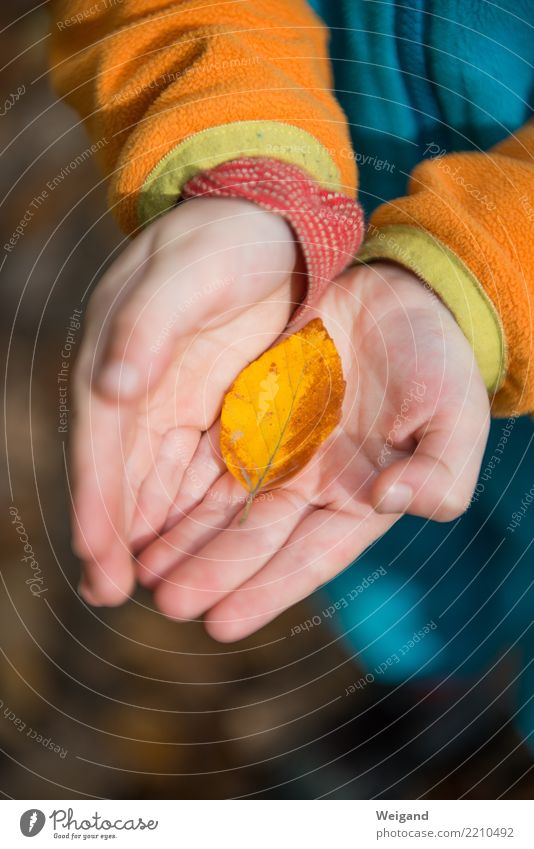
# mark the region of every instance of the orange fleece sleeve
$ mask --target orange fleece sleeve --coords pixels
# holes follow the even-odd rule
[[[355,197],[356,173],[345,116],[332,93],[326,29],[304,0],[224,0],[212,3],[204,0],[52,0],[51,74],[57,93],[79,112],[98,150],[98,155],[110,182],[110,204],[122,228],[130,233],[173,205],[187,181],[201,171],[242,156],[263,156],[279,159],[302,168],[322,186]]]
[[[363,261],[388,257],[410,268],[432,287],[449,306],[472,345],[488,389],[493,395],[492,412],[496,415],[531,413],[534,409],[533,313],[534,308],[534,121],[486,153],[457,153],[437,156],[418,165],[412,174],[408,196],[383,205],[372,216],[369,232],[360,255]]]

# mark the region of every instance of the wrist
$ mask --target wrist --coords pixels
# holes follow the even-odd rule
[[[290,226],[283,218],[248,201],[240,198],[196,197],[180,204],[157,220],[154,226],[150,251],[156,264],[168,267],[179,287],[180,295],[192,306],[188,313],[197,317],[227,314],[227,310],[242,306],[248,307],[269,298],[276,301],[287,322],[306,293],[306,275],[300,249]],[[206,293],[208,297],[199,297],[199,291]]]
[[[304,171],[283,161],[258,157],[246,157],[226,162],[191,179],[183,189],[183,197],[240,198],[247,200],[287,221],[299,245],[301,266],[306,275],[306,286],[303,303],[292,318],[297,318],[305,307],[317,301],[329,282],[345,269],[357,251],[363,234],[363,214],[359,205],[344,194],[324,189]],[[296,278],[294,285],[297,292],[302,295],[302,288]]]
[[[357,259],[365,263],[386,259],[400,263],[420,276],[447,305],[461,330],[471,346],[488,391],[493,394],[500,388],[509,367],[507,343],[500,315],[483,282],[452,248],[429,231],[417,226],[410,226],[406,224],[391,224],[378,228],[371,223],[367,237]]]
[[[389,311],[397,305],[399,309],[405,312],[412,309],[427,309],[447,317],[447,322],[451,321],[456,325],[454,316],[447,305],[426,282],[415,273],[398,262],[387,260],[380,260],[371,263],[365,267],[365,285],[369,293],[369,297],[382,303],[383,309]]]

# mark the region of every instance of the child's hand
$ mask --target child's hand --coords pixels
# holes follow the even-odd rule
[[[394,265],[378,263],[370,268],[351,269],[327,290],[317,308],[341,355],[347,384],[342,423],[298,477],[254,503],[245,524],[238,525],[245,492],[216,459],[219,438],[215,427],[211,435],[211,454],[218,468],[207,469],[205,459],[210,453],[209,433],[187,474],[205,494],[205,498],[160,539],[140,553],[140,581],[155,588],[156,605],[171,617],[191,619],[206,613],[207,630],[216,638],[228,642],[248,635],[334,577],[406,512],[444,522],[458,517],[468,505],[477,477],[489,427],[488,397],[470,346],[446,307],[411,273]]]
[[[71,452],[73,479],[73,545],[85,565],[80,592],[93,604],[119,604],[130,592],[135,581],[131,551],[149,542],[162,529],[203,430],[214,424],[225,391],[240,370],[272,343],[281,332],[302,295],[302,275],[294,273],[297,251],[289,226],[279,217],[242,200],[195,199],[165,215],[134,240],[101,280],[91,300],[74,380],[75,416]]]

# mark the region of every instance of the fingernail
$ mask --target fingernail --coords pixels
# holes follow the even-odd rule
[[[376,508],[377,512],[382,513],[404,513],[408,509],[413,497],[413,493],[412,489],[409,485],[401,483],[395,483],[386,492],[379,503]]]
[[[104,367],[98,378],[98,384],[101,390],[109,395],[118,395],[125,398],[133,396],[138,393],[140,382],[140,376],[136,367],[126,362],[115,362]]]

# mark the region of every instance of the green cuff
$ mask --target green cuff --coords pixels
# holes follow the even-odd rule
[[[138,210],[138,218],[141,225],[146,225],[173,206],[180,195],[184,185],[199,172],[210,169],[221,163],[246,156],[261,156],[281,160],[300,167],[324,187],[336,191],[342,191],[340,171],[328,150],[311,134],[295,126],[275,121],[239,121],[203,130],[188,137],[166,154],[148,176],[140,191]]]
[[[479,282],[458,256],[431,234],[418,228],[404,225],[393,225],[380,228],[374,228],[364,243],[357,257],[358,263],[382,259],[392,260],[410,269],[432,288],[450,309],[464,334],[472,346],[477,363],[489,392],[496,392],[505,377],[507,356],[504,332],[500,318],[493,304]]]

